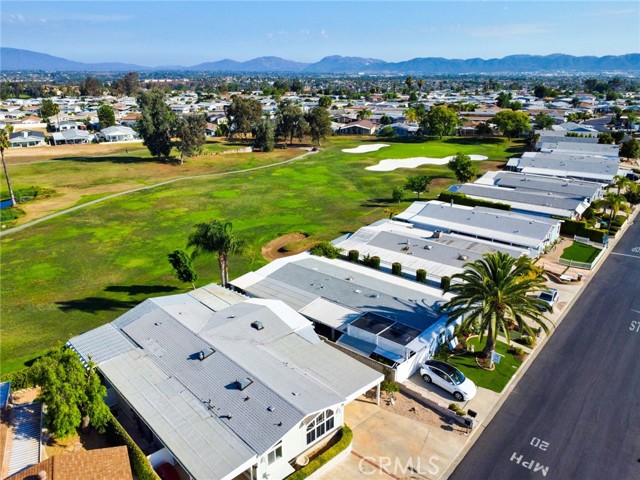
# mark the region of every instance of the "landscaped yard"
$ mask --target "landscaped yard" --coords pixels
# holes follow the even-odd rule
[[[501,392],[522,363],[520,359],[506,351],[510,348],[505,344],[501,342],[497,342],[496,347],[496,352],[500,354],[504,355],[499,364],[495,364],[495,369],[490,371],[479,367],[476,362],[476,354],[484,348],[485,340],[480,342],[478,336],[467,341],[467,348],[470,349],[472,344],[476,353],[469,352],[461,355],[455,355],[449,358],[448,362],[460,370],[478,386],[497,392]]]
[[[386,208],[404,209],[414,198],[399,204],[389,203],[392,187],[403,185],[408,175],[433,175],[435,179],[427,198],[432,198],[453,182],[453,174],[444,166],[429,165],[411,170],[372,172],[363,169],[384,157],[380,154],[344,154],[339,150],[364,143],[360,138],[331,138],[321,149],[320,153],[282,166],[226,176],[191,179],[117,197],[41,223],[2,237],[1,360],[2,373],[18,369],[53,345],[114,319],[128,309],[149,297],[184,291],[189,287],[174,280],[167,258],[168,252],[185,247],[187,237],[195,223],[213,219],[232,220],[236,233],[249,241],[249,251],[245,256],[230,259],[230,277],[234,278],[267,263],[261,255],[261,247],[278,236],[294,232],[307,233],[312,241],[332,239],[386,216]],[[193,173],[191,169],[212,172],[245,169],[293,157],[302,151],[286,149],[272,154],[257,154],[204,156],[190,161],[183,167],[158,163],[148,158],[108,157],[56,161],[11,168],[14,184],[33,184],[61,191],[67,189],[73,204],[107,194],[103,191],[84,197],[90,185],[111,187],[113,192]],[[512,154],[517,145],[494,139],[486,144],[455,138],[423,143],[393,144],[395,158],[415,156],[418,148],[427,156],[445,156],[460,151],[490,156],[491,161],[478,163],[480,169],[492,168]],[[203,256],[194,263],[199,275],[198,286],[219,280],[216,258]],[[40,201],[30,203],[28,208],[36,208]]]
[[[570,261],[590,263],[601,253],[601,249],[583,243],[575,242],[574,240],[573,244],[566,248],[563,252],[560,258]]]

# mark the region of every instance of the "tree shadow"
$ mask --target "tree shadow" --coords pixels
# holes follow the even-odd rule
[[[153,163],[157,164],[178,165],[180,164],[180,159],[172,156],[160,158],[152,157],[124,156],[109,156],[91,157],[81,156],[63,157],[55,158],[56,161],[64,161],[88,163],[109,163],[126,165],[127,164],[144,164]]]
[[[56,303],[61,311],[66,312],[74,310],[90,313],[96,313],[102,311],[114,311],[127,310],[133,308],[138,302],[123,301],[119,300],[101,297],[86,297],[86,298],[56,302]]]
[[[456,137],[448,138],[442,142],[449,144],[462,145],[492,144],[499,144],[504,143],[504,139],[500,137],[474,137],[470,136],[468,137]]]
[[[159,285],[112,285],[104,288],[104,291],[108,292],[112,292],[127,293],[132,296],[143,294],[147,295],[157,293],[166,293],[175,291],[178,288],[173,286]]]
[[[370,208],[379,207],[387,207],[391,205],[398,205],[393,199],[387,198],[371,198],[361,203],[361,207],[372,207]]]

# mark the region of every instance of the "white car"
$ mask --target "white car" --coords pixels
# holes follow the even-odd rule
[[[432,383],[442,388],[452,394],[457,401],[468,401],[475,397],[477,390],[477,386],[460,371],[451,365],[441,361],[435,360],[427,360],[420,369],[420,374],[426,383]]]
[[[537,298],[548,304],[552,309],[559,297],[559,293],[555,288],[551,288],[547,291],[541,291]]]

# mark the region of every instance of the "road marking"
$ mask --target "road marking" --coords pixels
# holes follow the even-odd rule
[[[522,461],[524,456],[517,453],[518,452],[513,452],[509,460],[521,466],[526,469],[532,470],[534,472],[538,472],[542,473],[542,476],[546,477],[549,472],[549,467],[542,464],[532,459],[527,461]]]
[[[631,309],[632,312],[640,314],[640,311]]]
[[[621,253],[613,252],[610,254],[613,255],[624,256],[629,257],[636,258],[640,259],[640,255],[633,255]]]

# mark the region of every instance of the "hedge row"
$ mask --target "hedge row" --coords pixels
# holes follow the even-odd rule
[[[492,208],[502,210],[511,210],[511,206],[507,204],[472,198],[465,195],[464,193],[446,192],[439,193],[438,200],[444,202],[449,202],[453,201],[454,204],[474,207],[477,206]]]
[[[11,388],[13,391],[31,388],[35,386],[35,380],[30,373],[30,368],[25,368],[20,370],[2,375],[0,378],[0,382],[7,382],[7,381],[11,383]]]
[[[586,222],[582,220],[578,221],[578,220],[563,219],[560,230],[561,234],[569,236],[577,235],[583,237],[587,237],[592,241],[599,243],[603,243],[604,239],[607,234],[605,230],[596,229],[588,227]]]
[[[352,441],[353,435],[352,431],[348,426],[344,425],[341,430],[341,438],[332,446],[314,459],[308,464],[299,470],[287,477],[287,480],[301,480],[306,478],[312,474],[348,447]]]
[[[113,415],[112,416],[106,428],[105,434],[111,443],[118,446],[125,445],[128,451],[131,467],[135,477],[139,480],[159,480],[159,476],[155,472],[152,467],[147,458],[140,448],[133,440]]]

